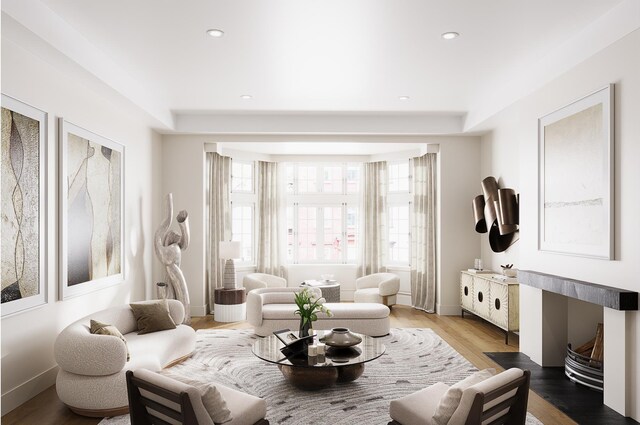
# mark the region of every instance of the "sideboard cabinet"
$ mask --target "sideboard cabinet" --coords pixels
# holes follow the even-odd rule
[[[505,331],[505,343],[508,343],[509,332],[519,332],[519,284],[511,279],[503,280],[499,278],[497,274],[477,274],[463,270],[460,275],[460,299],[463,318],[465,312],[471,313],[497,326]]]

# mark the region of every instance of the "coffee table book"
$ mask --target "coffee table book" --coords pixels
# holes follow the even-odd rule
[[[300,338],[293,332],[289,329],[284,329],[282,330],[274,331],[273,333],[285,346],[280,349],[281,352],[288,357],[301,353],[306,352],[307,347],[308,343],[313,341],[314,335],[310,335]]]

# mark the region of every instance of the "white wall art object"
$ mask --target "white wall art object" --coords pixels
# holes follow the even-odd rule
[[[539,119],[539,250],[610,260],[614,258],[613,229],[613,202],[614,186],[613,161],[614,137],[613,133],[614,111],[614,86],[610,85]]]
[[[60,298],[65,299],[80,295],[120,283],[124,281],[124,225],[123,221],[124,185],[124,146],[61,119],[59,123],[60,135],[60,237]]]
[[[1,212],[1,308],[3,317],[47,303],[46,275],[46,189],[45,184],[46,174],[46,157],[47,113],[2,94],[1,103],[1,148],[0,152],[1,166],[0,204]]]

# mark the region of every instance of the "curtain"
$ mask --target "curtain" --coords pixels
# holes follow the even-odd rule
[[[208,235],[206,239],[207,291],[208,306],[211,313],[213,311],[214,301],[214,289],[218,288],[223,286],[224,260],[219,259],[219,241],[231,241],[231,219],[230,198],[231,158],[210,151],[207,155],[208,177],[207,185]]]
[[[385,271],[385,264],[387,248],[387,190],[387,164],[385,160],[380,162],[365,163],[363,169],[362,189],[363,193],[361,213],[361,220],[362,228],[360,232],[361,240],[360,275],[366,275]]]
[[[411,216],[411,295],[413,307],[431,313],[435,313],[436,287],[436,203],[437,199],[436,164],[436,154],[429,153],[410,160],[411,166],[413,197]]]
[[[258,200],[258,231],[257,272],[282,276],[281,265],[282,254],[281,249],[286,243],[282,233],[283,229],[282,220],[285,212],[282,207],[280,184],[280,168],[278,163],[258,161],[258,184],[257,188]]]

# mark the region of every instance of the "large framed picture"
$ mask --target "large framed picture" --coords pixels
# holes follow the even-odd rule
[[[539,250],[610,260],[614,258],[614,217],[613,212],[614,176],[613,172],[614,148],[614,86],[611,84],[539,119]]]
[[[84,129],[61,118],[59,122],[60,188],[60,299],[67,299],[124,282],[124,146],[111,140]]]
[[[3,317],[47,303],[46,246],[46,221],[47,217],[46,186],[47,170],[46,166],[47,150],[47,113],[3,94],[1,98],[1,182],[0,189],[1,229],[1,313]]]

